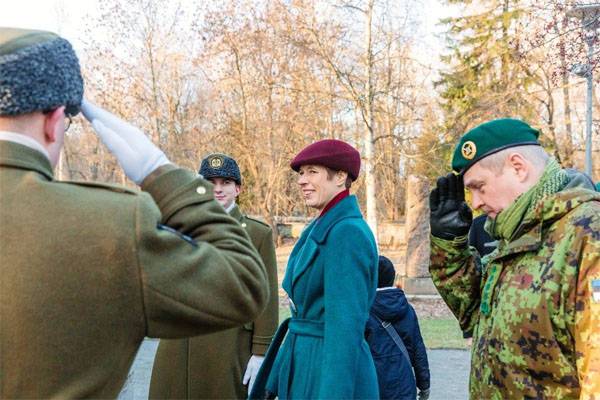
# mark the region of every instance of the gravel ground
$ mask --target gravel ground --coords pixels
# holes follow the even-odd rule
[[[454,316],[440,296],[414,296],[408,295],[407,297],[410,303],[414,308],[419,318],[449,318]]]
[[[431,375],[431,385],[432,389],[430,400],[459,400],[468,398],[468,379],[470,356],[468,350],[428,350]],[[143,343],[131,368],[128,379],[118,399],[126,400],[144,400],[148,398],[149,384],[154,357],[159,340],[146,339]]]

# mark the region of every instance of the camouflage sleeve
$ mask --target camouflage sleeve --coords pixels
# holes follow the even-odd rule
[[[477,320],[480,301],[480,291],[481,273],[469,248],[467,237],[460,237],[452,241],[442,239],[432,236],[431,240],[430,271],[433,281],[440,294],[458,320],[462,331],[470,334]]]
[[[581,259],[577,287],[575,330],[575,343],[577,358],[577,367],[581,389],[580,399],[600,399],[600,241],[598,237],[600,230],[600,225],[595,228],[590,226],[590,234],[584,241],[584,245],[581,252]]]

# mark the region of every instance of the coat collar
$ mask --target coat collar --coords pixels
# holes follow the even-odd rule
[[[229,213],[230,216],[236,220],[236,221],[241,222],[244,216],[243,215],[241,212],[241,211],[237,205],[235,205],[231,210]]]
[[[317,243],[323,243],[332,227],[341,220],[348,218],[362,218],[362,214],[361,214],[357,199],[355,195],[351,195],[344,198],[326,213],[314,222],[314,228],[311,230],[310,235]]]
[[[47,157],[38,151],[24,145],[8,141],[0,141],[0,165],[35,171],[43,175],[49,180],[53,180],[53,170]]]
[[[325,241],[330,230],[340,221],[347,218],[362,218],[356,197],[353,195],[345,198],[338,203],[325,214],[321,217],[312,221],[307,227],[296,244],[288,260],[288,271],[282,285],[292,298],[292,288],[302,274],[308,269],[318,252],[319,246]],[[335,242],[331,245],[335,246]],[[291,273],[288,278],[289,271]]]

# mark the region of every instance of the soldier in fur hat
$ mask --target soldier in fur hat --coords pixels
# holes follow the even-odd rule
[[[264,267],[244,229],[226,214],[213,195],[212,184],[193,173],[177,167],[139,130],[106,111],[82,100],[83,84],[77,57],[68,41],[50,32],[0,28],[0,305],[0,398],[113,398],[117,396],[140,344],[145,336],[167,338],[187,337],[226,329],[253,321],[262,311],[268,296]],[[107,184],[87,182],[63,182],[55,180],[53,170],[59,160],[68,121],[81,110],[121,165],[129,178],[140,186],[142,191]]]
[[[259,254],[266,268],[270,294],[266,309],[256,320],[243,326],[214,334],[179,340],[161,340],[153,368],[150,390],[150,398],[194,398],[213,399],[217,398],[238,399],[246,399],[253,383],[278,324],[278,288],[276,256],[271,227],[263,222],[243,214],[236,202],[242,188],[242,179],[237,162],[227,155],[215,153],[209,155],[202,160],[199,172],[204,178],[212,183],[216,199],[224,208],[246,231]]]

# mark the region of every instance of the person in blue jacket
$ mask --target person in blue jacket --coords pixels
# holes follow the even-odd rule
[[[310,399],[379,399],[376,373],[372,357],[364,336],[365,326],[376,291],[378,254],[374,236],[362,216],[355,196],[348,193],[351,183],[358,178],[360,167],[360,153],[349,144],[338,140],[323,140],[307,146],[291,162],[291,168],[298,172],[298,183],[306,205],[317,210],[320,214],[305,229],[291,253],[282,285],[290,298],[291,319],[280,327],[268,351],[249,398]],[[289,330],[281,347],[276,349],[287,326]]]
[[[374,359],[377,372],[380,396],[381,399],[391,399],[414,400],[417,396],[417,387],[419,391],[419,400],[425,400],[429,397],[430,387],[430,375],[426,350],[420,331],[416,313],[407,300],[404,293],[401,289],[394,287],[395,271],[392,262],[384,256],[380,256],[378,270],[378,285],[377,294],[367,323],[365,335]],[[401,350],[383,324],[395,330],[405,350]]]

